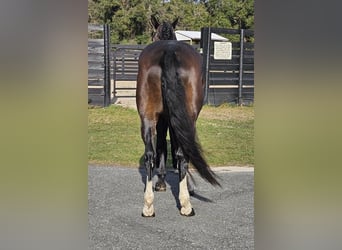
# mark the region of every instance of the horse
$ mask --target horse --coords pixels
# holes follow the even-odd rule
[[[153,169],[158,168],[158,180],[155,186],[155,191],[164,191],[166,187],[165,181],[167,149],[166,135],[169,129],[172,154],[174,155],[179,177],[179,192],[180,214],[184,216],[194,216],[195,212],[190,202],[190,197],[187,180],[189,162],[193,165],[203,179],[213,185],[220,186],[217,177],[208,165],[203,155],[201,147],[196,135],[196,121],[203,105],[204,93],[204,83],[202,75],[202,57],[193,47],[183,42],[177,41],[174,30],[178,20],[177,18],[173,23],[165,22],[159,23],[154,16],[151,20],[157,32],[153,36],[153,42],[144,48],[139,57],[136,96],[136,104],[141,123],[141,135],[145,148],[143,163],[146,169],[146,180],[144,194],[144,203],[142,217],[154,217],[155,213],[153,204],[154,196],[152,179]]]

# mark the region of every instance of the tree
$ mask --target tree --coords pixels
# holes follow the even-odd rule
[[[97,23],[108,23],[112,22],[112,19],[115,14],[120,8],[121,6],[119,1],[117,0],[88,0],[88,22]]]
[[[208,26],[214,27],[237,28],[249,29],[254,27],[254,0],[197,0],[193,1],[187,0],[95,0],[88,0],[88,22],[95,23],[109,23],[111,27],[112,33],[111,38],[113,43],[141,43],[145,44],[151,41],[151,33],[153,30],[150,19],[151,15],[156,15],[161,22],[163,20],[174,21],[178,16],[179,20],[177,27],[178,29],[191,30],[200,30],[200,28]]]
[[[254,0],[211,0],[209,1],[204,1],[205,5],[210,16],[210,26],[219,27],[225,27],[241,29],[249,29],[254,27]]]

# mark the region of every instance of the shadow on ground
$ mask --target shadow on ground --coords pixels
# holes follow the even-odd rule
[[[167,187],[171,189],[171,191],[176,203],[176,207],[179,209],[181,208],[178,196],[179,192],[179,177],[178,172],[174,171],[176,170],[171,167],[169,167],[168,166],[166,175],[165,180]],[[188,178],[188,182],[194,187],[194,192],[190,194],[192,197],[204,202],[214,202],[211,200],[197,193],[194,179],[192,178]],[[143,165],[142,157],[140,160],[140,167],[138,168],[139,174],[140,174],[142,183],[145,185],[147,176],[147,173],[145,168]],[[158,178],[155,170],[154,168],[153,179],[153,186],[154,186]]]

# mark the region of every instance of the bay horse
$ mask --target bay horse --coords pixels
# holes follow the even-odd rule
[[[141,136],[145,145],[144,164],[147,171],[142,216],[147,217],[155,217],[153,202],[154,198],[152,176],[154,168],[158,168],[158,180],[155,187],[155,191],[164,191],[166,187],[165,183],[167,148],[166,135],[169,128],[170,139],[179,175],[179,190],[180,214],[186,216],[193,216],[195,213],[190,202],[190,197],[187,184],[188,166],[190,162],[203,178],[213,185],[220,186],[216,176],[209,167],[204,158],[196,135],[195,124],[203,104],[204,94],[204,82],[202,76],[202,57],[193,47],[185,43],[177,41],[174,31],[178,18],[171,24],[167,22],[160,23],[152,16],[152,22],[156,29],[152,43],[143,50],[139,57],[136,96],[136,103],[141,122]]]

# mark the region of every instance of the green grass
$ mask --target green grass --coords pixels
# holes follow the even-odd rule
[[[225,105],[218,107],[214,107],[204,106],[197,122],[197,131],[199,140],[201,143],[205,156],[210,166],[250,166],[254,165],[254,107],[240,107]],[[107,108],[88,108],[88,159],[90,164],[109,165],[138,166],[144,151],[144,146],[140,134],[140,121],[136,110],[113,105]]]

